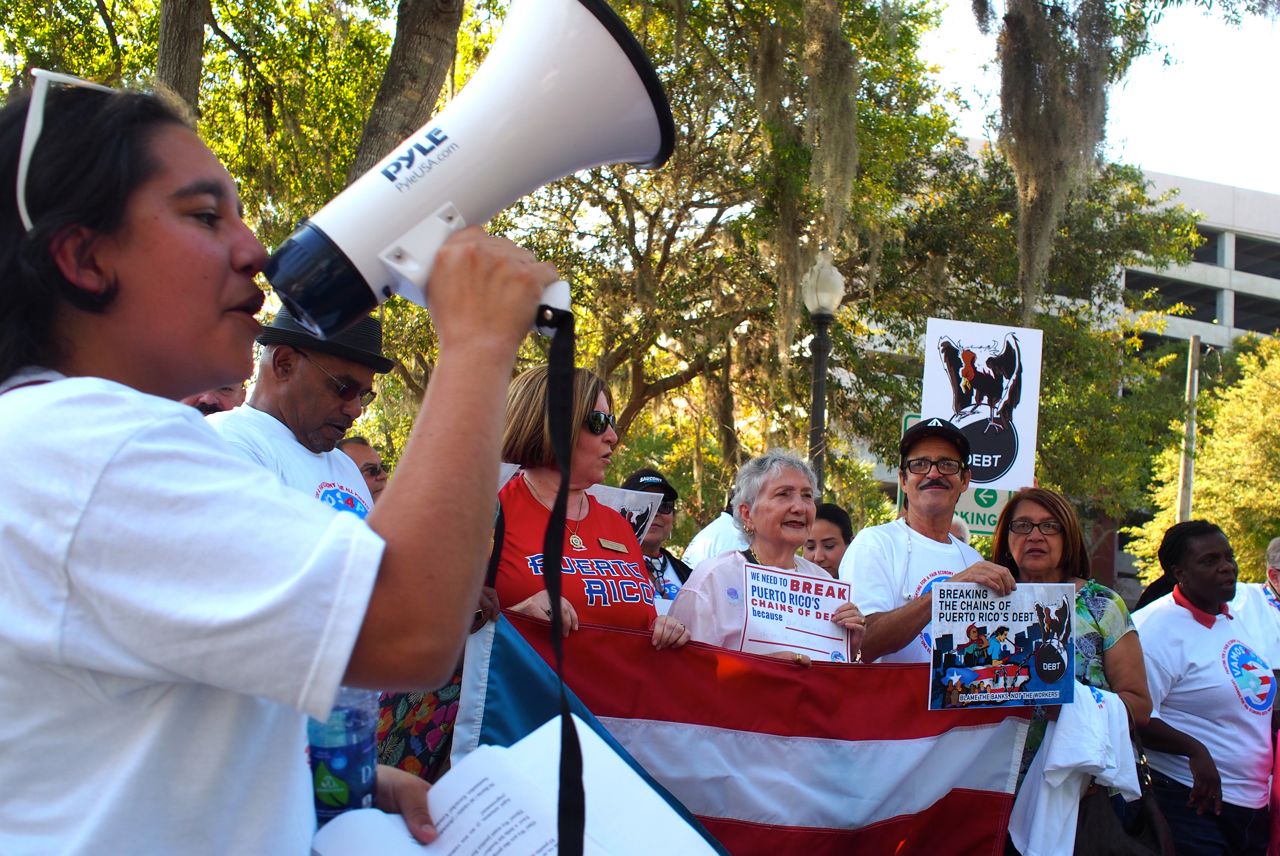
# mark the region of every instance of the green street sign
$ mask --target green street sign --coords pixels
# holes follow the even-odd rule
[[[974,489],[974,502],[980,507],[986,509],[992,508],[997,502],[999,498],[999,492],[992,489]]]

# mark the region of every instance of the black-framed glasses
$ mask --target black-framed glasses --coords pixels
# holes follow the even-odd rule
[[[368,407],[376,397],[376,392],[371,389],[361,393],[359,384],[353,380],[349,379],[344,380],[338,378],[309,356],[304,350],[293,349],[302,357],[317,368],[331,380],[334,386],[334,391],[342,401],[351,401],[358,398],[362,409]]]
[[[28,209],[26,195],[28,174],[35,147],[42,133],[46,100],[49,86],[55,83],[67,86],[91,89],[110,93],[116,91],[109,87],[73,76],[41,69],[32,69],[34,84],[28,104],[20,147],[16,178],[17,205],[21,221],[27,233],[33,230],[33,221]]]
[[[963,469],[963,463],[959,460],[948,458],[931,459],[922,457],[907,460],[904,465],[905,469],[912,474],[921,475],[927,474],[931,468],[936,468],[941,475],[956,475]]]
[[[363,475],[368,478],[376,478],[381,475],[389,476],[391,472],[390,468],[381,462],[375,463],[370,462],[361,466],[360,469]]]
[[[675,501],[662,501],[657,507],[657,512],[661,514],[674,514],[676,507]]]
[[[607,429],[612,428],[616,431],[616,419],[612,414],[597,410],[593,410],[586,416],[585,425],[591,433],[598,436],[604,434]]]
[[[1064,526],[1058,521],[1050,519],[1036,523],[1024,518],[1013,519],[1009,524],[1010,531],[1020,535],[1029,535],[1033,529],[1038,529],[1042,535],[1049,536],[1061,534]]]

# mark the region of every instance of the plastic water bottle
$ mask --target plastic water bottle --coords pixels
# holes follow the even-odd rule
[[[345,810],[373,807],[376,779],[376,728],[379,712],[378,692],[341,686],[327,721],[308,720],[309,753],[318,822],[321,826]]]

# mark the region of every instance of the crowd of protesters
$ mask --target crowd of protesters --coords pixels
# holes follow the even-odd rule
[[[513,374],[517,350],[554,268],[507,241],[468,228],[445,243],[431,275],[432,310],[441,350],[413,433],[399,454],[393,479],[370,441],[348,433],[374,394],[375,374],[391,370],[373,317],[326,341],[311,335],[283,309],[264,330],[256,320],[265,250],[242,221],[234,183],[179,109],[157,96],[49,83],[0,110],[0,436],[37,466],[8,466],[0,570],[0,757],[0,852],[307,853],[316,822],[304,756],[306,715],[325,716],[340,685],[384,690],[383,735],[430,735],[384,759],[376,803],[400,814],[419,841],[433,839],[424,784],[443,770],[465,638],[506,608],[543,621],[557,613],[567,635],[586,622],[647,631],[656,650],[695,642],[733,648],[744,605],[726,594],[747,563],[849,583],[851,595],[830,617],[865,663],[927,663],[932,585],[943,578],[1007,595],[1021,582],[1060,582],[1076,587],[1075,679],[1119,698],[1149,750],[1155,793],[1183,854],[1266,852],[1275,686],[1271,664],[1280,662],[1280,546],[1269,553],[1268,583],[1242,587],[1228,537],[1210,521],[1181,522],[1166,533],[1159,555],[1167,590],[1133,615],[1118,594],[1093,579],[1080,523],[1068,499],[1037,487],[1018,492],[1001,512],[989,561],[954,532],[956,502],[970,482],[968,441],[946,418],[926,418],[903,434],[897,469],[906,513],[855,534],[847,511],[817,500],[814,473],[801,457],[775,449],[742,465],[724,511],[677,556],[668,548],[679,494],[663,472],[645,467],[622,482],[627,489],[661,494],[645,536],[588,491],[605,480],[618,439],[610,389],[592,372],[576,369],[571,410],[577,430],[568,469],[564,591],[554,604],[542,586],[541,547],[561,481],[545,410],[547,368]],[[260,346],[252,392],[244,399],[254,339]],[[496,493],[500,459],[520,468]],[[766,651],[804,668],[803,653]],[[1055,714],[1037,711],[1033,733]]]

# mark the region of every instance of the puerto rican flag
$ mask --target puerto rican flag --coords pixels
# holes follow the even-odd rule
[[[928,711],[928,665],[851,665],[815,663],[806,669],[777,659],[691,644],[680,650],[654,651],[648,633],[585,625],[565,639],[565,677],[579,715],[594,713],[604,736],[627,754],[734,856],[757,854],[1002,854],[1027,724],[1028,708]],[[453,748],[455,760],[481,744],[508,745],[557,714],[559,707],[547,623],[509,614],[470,637]]]

